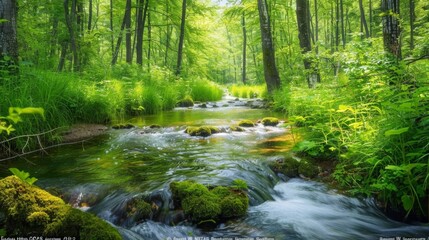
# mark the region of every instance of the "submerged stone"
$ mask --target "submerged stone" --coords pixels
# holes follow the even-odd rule
[[[263,118],[262,121],[261,121],[264,126],[277,126],[279,124],[279,120],[278,118],[270,117],[265,117],[267,118]]]
[[[0,212],[4,213],[6,217],[6,235],[15,236],[28,236],[28,235],[49,237],[62,236],[78,237],[81,239],[121,239],[121,237],[116,229],[104,221],[91,214],[73,208],[69,205],[65,204],[62,199],[51,195],[51,194],[35,186],[30,185],[15,176],[11,176],[0,180],[0,190],[1,194],[0,203]]]
[[[130,129],[135,127],[135,126],[129,123],[125,123],[127,124],[116,124],[111,127],[114,129]]]
[[[230,218],[236,218],[244,216],[247,212],[249,200],[245,190],[239,190],[233,187],[227,187],[219,186],[210,190],[204,185],[191,181],[183,181],[181,182],[172,182],[170,185],[170,189],[172,193],[173,201],[176,209],[182,209],[186,217],[195,223],[200,224],[210,222],[216,224]]]
[[[255,125],[253,121],[249,120],[241,120],[238,124],[238,126],[243,127],[254,127]]]

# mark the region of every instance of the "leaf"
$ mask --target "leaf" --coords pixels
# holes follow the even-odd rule
[[[344,112],[349,111],[354,112],[354,111],[353,107],[345,105],[340,105],[338,108],[337,112]]]
[[[413,202],[413,198],[411,196],[404,194],[401,198],[402,204],[403,202],[403,207],[406,211],[410,211],[412,208],[414,204]]]
[[[29,178],[30,174],[24,171],[20,171],[19,169],[15,168],[9,168],[9,171],[12,172],[12,173],[23,181],[24,181],[31,185],[35,183],[38,179],[33,177]]]
[[[408,131],[410,129],[407,127],[403,128],[397,129],[392,129],[385,132],[385,136],[388,137],[394,135],[399,135]]]

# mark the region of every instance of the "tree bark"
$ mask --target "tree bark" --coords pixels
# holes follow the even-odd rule
[[[383,26],[383,33],[384,47],[386,51],[392,54],[399,60],[402,58],[400,39],[400,32],[399,21],[398,17],[400,13],[399,5],[400,1],[398,0],[382,0],[381,4],[381,8],[383,12],[383,16],[382,20]]]
[[[343,0],[340,0],[340,16],[341,28],[342,44],[343,48],[345,47],[346,43],[345,25],[344,22],[344,9]]]
[[[112,59],[114,59],[115,52],[114,41],[114,34],[113,17],[113,0],[110,0],[110,23],[111,39],[111,47],[112,55]]]
[[[7,21],[0,23],[0,69],[5,68],[13,74],[17,74],[17,68],[11,66],[18,66],[18,56],[19,58],[17,35],[17,17],[18,13],[17,2],[16,0],[4,0],[0,2],[0,18]]]
[[[296,11],[298,27],[299,34],[299,38],[301,50],[304,58],[303,63],[304,61],[304,66],[307,72],[308,72],[307,77],[307,81],[309,88],[314,88],[316,83],[320,81],[320,75],[318,74],[317,67],[313,66],[313,62],[312,58],[305,55],[311,51],[312,47],[311,48],[310,29],[310,24],[308,15],[309,13],[308,9],[310,8],[309,4],[309,0],[296,0]]]
[[[72,0],[71,13],[70,15],[69,10],[69,2],[68,0],[64,0],[64,10],[66,23],[69,33],[70,42],[71,50],[73,54],[73,70],[77,72],[78,71],[80,70],[80,66],[78,50],[75,33],[74,21],[76,12],[76,0]]]
[[[410,44],[410,50],[413,50],[415,46],[414,41],[414,33],[415,27],[414,23],[415,19],[415,4],[414,0],[409,0],[410,10]]]
[[[243,10],[242,17],[242,24],[243,38],[242,55],[242,80],[243,84],[246,84],[246,68],[247,52],[246,48],[247,44],[247,36],[246,29],[245,14]]]
[[[129,64],[133,63],[132,62],[132,42],[131,23],[131,0],[127,0],[126,5],[125,15],[124,17],[125,21],[126,41],[126,62]]]
[[[280,88],[280,78],[277,69],[275,61],[275,51],[273,45],[270,23],[270,19],[268,13],[267,4],[266,0],[258,0],[258,7],[260,24],[261,36],[262,50],[263,54],[264,72],[265,80],[267,87],[268,93],[272,93],[275,90]]]
[[[365,15],[365,13],[363,5],[363,0],[359,0],[360,17],[361,21],[361,26],[364,28],[361,30],[366,30],[364,31],[366,32],[361,31],[363,35],[365,33],[365,37],[368,38],[369,38],[370,34],[369,36],[369,31]]]
[[[126,26],[127,10],[129,8],[128,3],[131,0],[127,0],[126,8],[125,11],[123,20],[121,26],[120,33],[117,40],[115,49],[114,50],[112,58],[112,65],[115,65],[117,62],[117,58],[118,60],[119,53],[121,46],[123,36],[123,32]]]
[[[142,66],[143,62],[143,43],[144,29],[146,18],[149,2],[149,0],[147,0],[144,4],[144,0],[139,0],[138,4],[138,8],[137,31],[136,56],[136,61],[138,65]]]
[[[314,0],[314,4],[315,20],[315,45],[316,43],[315,50],[317,54],[319,49],[319,47],[318,49],[319,33],[319,24],[318,20],[319,22],[318,11],[318,1],[316,0]]]
[[[93,9],[93,0],[89,0],[88,18],[88,22],[87,29],[89,33],[92,29],[92,25]]]
[[[185,31],[186,11],[187,5],[187,0],[183,0],[182,4],[182,8],[181,23],[179,40],[178,51],[177,64],[176,71],[176,75],[180,75],[182,71],[183,50],[184,41]]]

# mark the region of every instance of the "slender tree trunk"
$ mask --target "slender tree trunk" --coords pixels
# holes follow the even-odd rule
[[[229,51],[232,57],[234,72],[234,83],[237,83],[237,72],[236,57],[233,50],[232,50],[234,46],[233,45],[232,38],[230,33],[227,27],[226,29],[228,40],[230,47],[230,51]]]
[[[64,0],[64,9],[66,24],[69,32],[70,38],[71,52],[72,50],[73,56],[73,70],[75,71],[79,71],[80,69],[80,65],[78,52],[76,40],[75,36],[74,23],[75,16],[74,16],[76,12],[76,4],[75,0],[72,0],[71,14],[69,14],[69,2],[68,0]]]
[[[89,33],[92,29],[92,25],[93,11],[93,0],[89,0],[88,19],[88,24],[87,29]]]
[[[410,10],[410,44],[410,50],[413,50],[415,46],[414,41],[414,32],[415,28],[414,24],[415,18],[415,4],[414,0],[409,0]]]
[[[114,41],[114,34],[113,17],[113,0],[110,0],[110,23],[111,39],[111,47],[112,55],[112,59],[114,59],[115,52]],[[113,61],[112,62],[113,64]]]
[[[338,51],[340,42],[340,15],[339,0],[336,0],[336,18],[335,23],[336,21],[335,28],[335,50]]]
[[[317,55],[319,51],[318,43],[319,39],[319,27],[318,6],[318,1],[316,0],[314,0],[314,4],[315,20],[315,50]]]
[[[320,75],[318,73],[317,68],[313,65],[313,61],[312,57],[306,56],[307,53],[311,52],[310,25],[309,18],[308,13],[309,15],[309,0],[296,0],[296,9],[298,28],[299,34],[299,38],[301,50],[304,55],[304,66],[307,72],[308,72],[307,77],[307,81],[309,88],[314,88],[316,83],[319,82]]]
[[[150,71],[151,52],[152,51],[151,47],[152,39],[152,30],[151,23],[150,10],[147,14],[148,22],[148,48],[147,59],[147,63],[148,71]]]
[[[368,36],[370,36],[368,27],[365,15],[365,13],[363,5],[363,0],[359,0],[359,5],[360,13],[361,23],[365,32],[362,31],[362,34],[365,33],[365,37],[368,38],[370,37]]]
[[[67,52],[67,46],[70,44],[67,42],[63,42],[61,45],[61,50],[60,59],[57,69],[58,72],[61,72],[64,68]]]
[[[247,52],[246,48],[247,44],[247,36],[246,29],[245,14],[243,10],[242,17],[242,26],[243,36],[242,57],[242,80],[243,84],[246,84],[246,68]]]
[[[280,78],[277,69],[275,61],[275,51],[273,45],[270,23],[270,19],[268,13],[267,4],[266,0],[258,0],[258,6],[260,25],[261,33],[261,37],[263,57],[264,69],[265,80],[267,87],[268,93],[272,93],[275,90],[280,88]]]
[[[136,61],[138,65],[142,66],[143,62],[143,47],[144,29],[147,12],[149,3],[149,0],[146,0],[144,4],[144,0],[139,0],[138,8],[137,33],[136,54],[137,56]],[[144,5],[144,11],[143,8],[143,3]]]
[[[340,0],[340,13],[341,29],[342,43],[343,49],[345,46],[347,41],[346,38],[345,30],[344,17],[344,13],[343,0]]]
[[[180,75],[182,71],[183,50],[183,49],[185,33],[185,24],[186,16],[187,0],[183,0],[182,4],[182,8],[181,23],[179,41],[178,50],[178,54],[176,71],[176,75]]]
[[[53,16],[52,23],[51,37],[50,44],[50,51],[49,55],[51,58],[55,56],[56,54],[57,45],[58,37],[58,25],[59,23],[58,18],[57,16]]]
[[[17,35],[17,18],[18,14],[17,1],[15,0],[4,0],[0,2],[0,19],[7,21],[0,23],[0,70],[6,69],[13,74],[18,74],[18,68],[12,67],[10,66],[18,66],[18,56],[19,58]],[[11,59],[5,58],[6,56]]]
[[[373,7],[372,0],[369,0],[369,34],[371,38],[373,35]]]
[[[124,19],[125,19],[126,43],[126,62],[130,64],[132,63],[132,42],[131,23],[131,0],[127,0],[126,5],[126,9]]]
[[[123,20],[121,26],[120,33],[117,40],[116,45],[116,46],[114,49],[113,55],[112,58],[112,65],[114,65],[118,62],[117,61],[121,47],[122,40],[123,36],[123,31],[125,30],[126,24],[127,13],[126,13],[128,8],[128,4],[126,5],[126,9],[125,11]],[[129,0],[127,0],[128,3]]]
[[[167,27],[166,40],[165,53],[164,62],[164,66],[168,67],[168,57],[170,45],[172,31],[172,27],[170,26],[169,21],[170,8],[169,1],[166,1],[166,17]]]
[[[382,20],[383,26],[383,33],[384,47],[386,51],[392,54],[399,60],[402,58],[400,39],[400,30],[399,21],[398,17],[400,13],[400,0],[382,0],[381,8],[384,13]]]

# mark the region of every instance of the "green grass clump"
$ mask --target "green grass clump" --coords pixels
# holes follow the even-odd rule
[[[267,97],[267,93],[266,86],[264,85],[255,85],[251,86],[243,85],[232,85],[229,89],[230,92],[232,96],[242,98],[265,98]]]
[[[221,100],[223,95],[223,91],[220,86],[210,81],[206,80],[192,80],[190,84],[190,94],[193,100],[196,101],[206,102],[207,101],[216,101]]]

